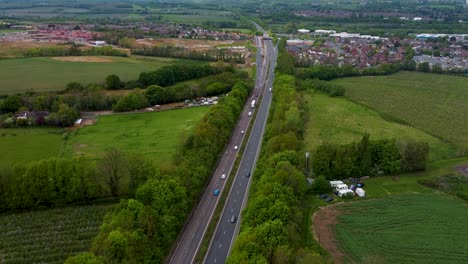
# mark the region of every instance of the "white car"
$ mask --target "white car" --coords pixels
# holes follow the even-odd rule
[[[241,134],[244,134],[244,130],[241,130]]]
[[[225,179],[226,178],[226,174],[222,174],[221,177],[221,179]]]
[[[238,146],[236,144],[234,147],[234,150],[237,150],[238,148]]]
[[[252,116],[252,112],[248,112],[248,115],[249,117]]]

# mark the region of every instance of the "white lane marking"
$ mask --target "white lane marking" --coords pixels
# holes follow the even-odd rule
[[[220,242],[219,247],[220,248],[221,248],[222,244]]]

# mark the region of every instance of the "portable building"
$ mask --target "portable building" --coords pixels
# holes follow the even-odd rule
[[[351,193],[352,194],[354,195],[354,192],[352,190],[348,189],[342,189],[344,190],[339,190],[338,192],[338,196],[341,197],[345,196]]]
[[[338,185],[340,184],[344,184],[343,181],[330,181],[330,184],[332,188],[334,188]]]
[[[357,188],[355,192],[356,192],[356,193],[359,197],[363,197],[365,196],[365,192],[364,189],[360,188]]]

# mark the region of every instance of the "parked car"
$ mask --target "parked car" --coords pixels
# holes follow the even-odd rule
[[[218,196],[220,192],[220,190],[219,189],[215,189],[213,194],[215,195],[213,196]]]
[[[321,199],[325,199],[329,197],[327,194],[322,194],[318,197]]]
[[[325,199],[325,202],[332,202],[334,199],[331,197],[329,197]]]
[[[225,179],[226,178],[226,174],[222,174],[221,177],[221,179]]]
[[[230,223],[235,223],[237,219],[238,218],[234,215],[232,215],[230,219]]]

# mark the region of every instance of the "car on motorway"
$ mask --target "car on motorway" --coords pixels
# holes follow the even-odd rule
[[[221,179],[225,179],[226,178],[226,174],[222,174],[221,177]]]
[[[236,144],[234,147],[234,150],[237,150],[238,148],[238,146]]]
[[[232,215],[230,219],[230,223],[235,223],[237,219],[238,218],[234,215]]]
[[[241,130],[241,134],[244,134],[246,132],[243,130]]]
[[[251,173],[252,172],[248,172],[246,176],[246,177],[250,177]]]
[[[220,192],[220,190],[219,189],[215,189],[213,194],[215,195],[213,196],[218,196]]]
[[[252,112],[249,111],[248,114],[249,117],[252,116]]]
[[[269,92],[272,92],[272,87],[270,87],[269,90]]]

